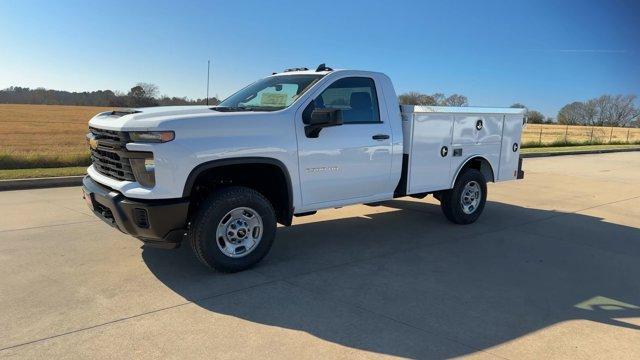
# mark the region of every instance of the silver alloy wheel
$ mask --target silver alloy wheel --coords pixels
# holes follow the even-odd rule
[[[254,250],[258,245],[262,237],[263,231],[263,223],[259,214],[253,209],[246,207],[239,207],[230,211],[223,217],[218,225],[216,235],[216,243],[223,254],[233,258],[238,258],[246,256]]]
[[[482,195],[482,191],[480,186],[478,182],[474,181],[469,181],[465,186],[462,192],[460,200],[462,207],[463,212],[469,215],[476,211],[481,200]]]

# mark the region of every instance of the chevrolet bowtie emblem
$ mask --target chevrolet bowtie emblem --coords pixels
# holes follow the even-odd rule
[[[93,149],[97,149],[98,145],[98,142],[93,135],[94,134],[88,134],[87,137],[87,142],[90,148]]]

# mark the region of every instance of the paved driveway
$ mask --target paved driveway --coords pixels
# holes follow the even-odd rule
[[[0,358],[296,358],[364,358],[375,357],[442,358],[458,356],[522,359],[559,358],[640,358],[640,152],[525,159],[526,180],[489,186],[489,203],[477,224],[459,227],[446,222],[434,199],[400,199],[377,207],[355,206],[296,219],[294,227],[280,228],[272,252],[257,268],[237,274],[225,275],[206,271],[196,261],[187,245],[174,251],[141,248],[139,241],[121,234],[93,217],[83,203],[78,188],[0,192]]]

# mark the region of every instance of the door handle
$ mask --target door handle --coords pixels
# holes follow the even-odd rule
[[[377,140],[384,140],[389,139],[390,136],[385,134],[377,134],[372,136],[372,139]]]

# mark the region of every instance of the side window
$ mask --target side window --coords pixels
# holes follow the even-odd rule
[[[356,77],[349,77],[337,80],[321,93],[312,103],[317,108],[333,108],[342,110],[342,118],[344,124],[355,123],[373,123],[380,122],[379,110],[375,84],[372,78]]]

